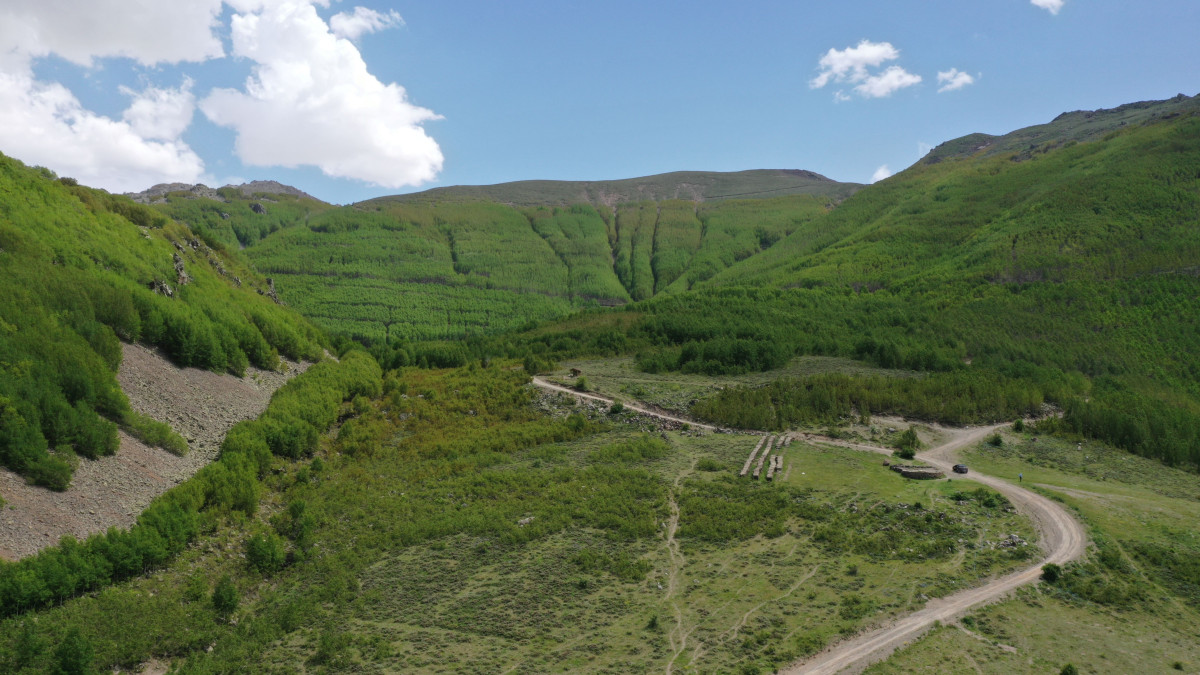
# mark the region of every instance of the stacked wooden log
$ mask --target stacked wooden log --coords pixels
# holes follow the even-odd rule
[[[739,475],[743,477],[748,474],[757,454],[764,443],[769,437],[767,436],[763,436],[750,454],[744,465],[744,466]]]
[[[774,439],[770,437],[767,440],[766,445],[761,455],[753,472],[753,478],[757,480],[760,476],[765,463],[771,450]]]

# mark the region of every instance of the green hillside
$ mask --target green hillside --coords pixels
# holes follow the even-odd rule
[[[930,373],[919,385],[908,383],[900,399],[883,391],[897,383],[829,380],[782,381],[770,389],[732,389],[696,408],[725,423],[784,427],[813,416],[816,391],[824,411],[889,410],[956,423],[1011,418],[1019,414],[1041,414],[1043,402],[1066,408],[1066,425],[1131,450],[1175,462],[1200,463],[1200,282],[1200,114],[1200,101],[1194,98],[1136,107],[1143,120],[1084,142],[1066,142],[1029,158],[1022,153],[970,156],[920,164],[852,196],[829,214],[807,222],[776,245],[697,284],[693,293],[657,297],[630,307],[634,322],[614,321],[632,345],[643,345],[639,363],[644,370],[725,373],[776,368],[793,355],[810,354],[847,357]],[[531,344],[555,353],[587,354],[592,343],[571,324],[530,337]]]
[[[120,341],[138,342],[157,347],[178,364],[241,374],[249,363],[262,368],[277,368],[280,353],[294,359],[318,360],[327,341],[321,331],[295,313],[269,299],[267,281],[220,247],[204,244],[189,229],[131,200],[77,185],[73,181],[0,155],[0,345],[0,464],[39,484],[62,490],[68,484],[77,456],[95,457],[116,451],[118,424],[154,443],[182,452],[187,447],[167,428],[133,413],[114,376],[121,359]]]
[[[452,186],[371,200],[369,204],[381,202],[436,202],[481,200],[521,206],[567,206],[581,203],[611,208],[629,202],[674,200],[701,201],[748,197],[757,198],[798,194],[806,194],[839,200],[854,193],[862,185],[851,183],[840,183],[810,171],[800,170],[750,170],[737,172],[716,172],[682,171],[623,180],[585,181],[530,180],[482,186]]]
[[[825,213],[833,204],[828,197],[795,196],[696,203],[678,200],[625,204],[614,210],[583,204],[519,208],[491,202],[410,202],[379,200],[312,215],[304,224],[283,228],[243,251],[260,272],[273,278],[283,299],[329,331],[367,341],[449,339],[498,333],[534,322],[561,318],[581,308],[621,305],[666,291],[677,292],[765,249],[807,221]]]
[[[232,247],[243,247],[251,245],[268,235],[286,227],[306,223],[312,215],[335,208],[300,191],[271,181],[256,181],[240,186],[227,186],[214,190],[201,185],[187,186],[180,184],[162,185],[132,196],[136,201],[149,204],[176,220],[185,223],[206,241],[219,243]]]

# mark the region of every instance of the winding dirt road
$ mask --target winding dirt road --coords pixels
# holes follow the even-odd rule
[[[1018,511],[1032,519],[1039,534],[1039,543],[1046,556],[1033,566],[997,579],[981,586],[928,602],[925,608],[849,639],[835,644],[815,656],[779,671],[788,675],[832,675],[836,673],[859,673],[871,664],[885,659],[894,651],[921,636],[936,621],[949,622],[976,606],[993,601],[1024,585],[1038,581],[1043,564],[1052,563],[1063,564],[1084,554],[1087,540],[1084,528],[1062,506],[1023,487],[973,471],[959,478],[973,480],[993,489],[1007,497]],[[979,442],[1004,425],[967,429],[939,428],[952,436],[947,442],[918,455],[920,459],[950,474],[957,450]],[[843,445],[890,455],[890,449],[858,444]]]
[[[1001,577],[983,585],[942,598],[931,600],[919,611],[891,620],[883,625],[831,646],[821,653],[778,671],[787,675],[832,675],[836,673],[859,673],[873,663],[883,660],[896,650],[918,638],[936,622],[948,622],[977,606],[1001,598],[1015,589],[1038,580],[1042,566],[1048,563],[1062,564],[1083,556],[1087,541],[1085,529],[1060,505],[1023,487],[973,471],[955,478],[977,481],[1006,496],[1018,511],[1032,520],[1039,534],[1039,543],[1045,554],[1041,560],[1026,569]],[[950,437],[947,441],[918,455],[918,459],[951,474],[957,451],[981,441],[1007,424],[966,429],[936,428]],[[715,427],[672,416],[636,404],[624,403],[625,407],[652,416],[714,430]],[[533,384],[542,388],[609,403],[613,400],[600,396],[578,392],[534,377]],[[891,455],[893,450],[876,446],[829,440],[832,444]]]
[[[623,401],[624,407],[644,415],[688,425],[695,428],[701,428],[713,431],[719,431],[717,427],[692,420],[674,416],[642,405]],[[540,388],[567,394],[580,398],[598,401],[609,404],[614,402],[612,398],[582,392],[550,382],[542,378],[534,376],[531,383]]]

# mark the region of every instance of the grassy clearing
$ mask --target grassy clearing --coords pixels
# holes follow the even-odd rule
[[[569,375],[572,368],[579,369],[586,378],[590,390],[605,396],[640,400],[670,411],[688,414],[692,403],[731,386],[763,386],[782,377],[802,377],[827,373],[842,373],[856,375],[891,375],[900,377],[917,376],[913,371],[887,370],[845,358],[817,356],[804,356],[791,359],[786,366],[776,370],[733,375],[686,374],[677,372],[649,373],[639,371],[634,357],[563,361],[548,379],[571,387],[575,382]]]
[[[1200,540],[1193,526],[1200,514],[1200,482],[1195,475],[1092,442],[1061,438],[1005,433],[1003,446],[982,445],[965,454],[973,468],[1015,481],[1022,472],[1024,483],[1064,501],[1089,525],[1094,542],[1085,561],[1065,568],[1072,583],[1031,587],[1020,591],[1014,598],[968,615],[959,626],[945,626],[868,673],[944,672],[1033,673],[1056,672],[1070,662],[1083,673],[1176,672],[1176,661],[1186,673],[1200,670],[1200,647],[1195,628],[1200,620],[1200,601],[1195,576],[1181,560],[1194,560],[1200,550]]]

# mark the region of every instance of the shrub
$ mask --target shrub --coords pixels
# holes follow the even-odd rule
[[[265,576],[269,576],[282,569],[286,561],[286,555],[282,539],[274,533],[254,535],[247,540],[245,545],[246,557],[249,567],[259,572]]]
[[[625,407],[622,402],[617,401],[612,404],[609,409],[609,415],[616,415],[621,413],[625,411]]]
[[[574,387],[577,391],[584,392],[588,391],[589,387],[587,382],[586,377],[581,376],[575,381]]]
[[[900,459],[911,460],[915,458],[915,451],[910,448],[906,448],[902,449],[899,449],[894,452],[894,456],[900,458]]]
[[[225,575],[219,580],[214,589],[211,598],[212,605],[219,617],[226,618],[237,609],[239,602],[239,594],[236,587],[229,575]]]
[[[999,433],[995,433],[988,437],[986,441],[989,446],[1000,448],[1003,444],[1003,440]]]
[[[1060,566],[1054,563],[1049,563],[1043,566],[1041,578],[1048,583],[1052,584],[1058,581],[1062,574],[1062,570]]]
[[[697,469],[701,471],[710,472],[717,472],[721,471],[726,467],[720,462],[711,458],[702,458],[697,463]]]
[[[894,447],[904,450],[914,451],[920,448],[920,441],[913,427],[908,427],[894,442]],[[910,455],[907,459],[912,459]]]

